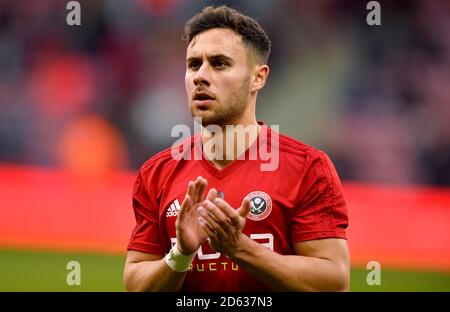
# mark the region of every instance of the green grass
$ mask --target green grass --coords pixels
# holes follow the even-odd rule
[[[123,267],[125,260],[125,256],[78,253],[63,253],[35,251],[0,250],[0,291],[91,291],[124,291],[122,279]],[[450,291],[450,274],[434,272],[419,272],[381,268],[381,286],[370,286],[366,284],[367,269],[353,268],[351,274],[351,291]],[[81,286],[69,286],[66,282],[67,273],[71,272],[65,268],[69,261],[78,261],[81,266]]]
[[[408,292],[412,291],[425,292],[437,292],[441,291],[450,292],[450,274],[446,273],[433,272],[429,271],[420,271],[398,270],[381,268],[381,285],[377,285],[369,286],[366,281],[368,270],[357,268],[353,268],[351,272],[351,290],[354,291],[371,292],[378,291],[393,292],[404,291]]]
[[[62,253],[27,251],[0,250],[0,291],[89,291],[124,291],[122,278],[123,268],[125,261],[125,256],[118,256],[75,253]],[[68,286],[66,280],[67,274],[71,271],[66,269],[66,264],[71,261],[79,261],[81,269],[81,285]]]

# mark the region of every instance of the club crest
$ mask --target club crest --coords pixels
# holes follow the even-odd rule
[[[270,197],[267,193],[259,191],[255,191],[250,193],[246,196],[250,201],[251,208],[249,213],[248,218],[254,221],[260,221],[266,218],[270,213],[272,209],[272,201]]]

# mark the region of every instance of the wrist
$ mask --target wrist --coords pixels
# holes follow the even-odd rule
[[[178,248],[176,243],[164,258],[165,263],[174,271],[179,272],[187,272],[197,252],[187,255],[182,254]]]
[[[246,246],[246,239],[250,239],[245,234],[241,233],[240,234],[239,239],[235,245],[227,250],[225,252],[227,256],[233,259],[238,258],[241,253],[245,250]]]

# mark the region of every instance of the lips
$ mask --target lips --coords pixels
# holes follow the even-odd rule
[[[199,92],[196,92],[193,97],[193,100],[196,101],[204,101],[213,100],[215,99],[214,96],[207,92],[203,91]]]
[[[199,92],[196,92],[193,97],[193,103],[197,108],[202,110],[207,109],[210,107],[215,99],[215,97],[211,94],[207,92],[203,91]]]

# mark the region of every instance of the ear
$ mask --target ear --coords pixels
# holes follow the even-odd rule
[[[267,80],[269,73],[269,66],[265,64],[263,65],[258,64],[253,67],[252,81],[251,88],[251,92],[256,92],[263,88]]]

